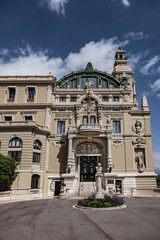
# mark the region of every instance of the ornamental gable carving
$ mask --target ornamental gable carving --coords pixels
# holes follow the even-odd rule
[[[82,103],[82,108],[85,110],[83,111],[91,112],[96,110],[96,105],[97,103],[95,99],[91,98],[87,98],[83,100]]]
[[[93,143],[83,143],[79,145],[78,144],[77,153],[80,154],[101,154],[102,150],[101,146],[97,145],[99,144]]]

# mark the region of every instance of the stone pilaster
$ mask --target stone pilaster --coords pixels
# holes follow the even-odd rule
[[[107,172],[111,172],[112,170],[113,165],[112,164],[112,159],[111,144],[111,134],[108,134],[107,137]]]

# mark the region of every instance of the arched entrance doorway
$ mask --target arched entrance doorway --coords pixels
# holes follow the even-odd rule
[[[80,182],[94,182],[95,180],[96,169],[97,163],[101,161],[102,153],[102,148],[99,144],[95,143],[85,142],[80,144],[79,144],[77,148],[77,152],[76,156],[78,157],[79,177]]]

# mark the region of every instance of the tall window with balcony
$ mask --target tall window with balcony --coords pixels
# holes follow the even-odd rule
[[[65,132],[65,121],[58,121],[57,124],[57,133],[60,134],[64,134]]]
[[[42,144],[41,143],[39,140],[35,140],[33,147],[33,158],[32,162],[35,163],[40,163],[41,149]]]
[[[121,130],[120,121],[113,121],[113,133],[121,133]]]
[[[8,156],[15,159],[17,162],[21,162],[22,146],[22,141],[21,139],[16,137],[17,138],[12,138],[9,143],[9,147]]]
[[[94,116],[90,116],[90,124],[96,124],[96,117]]]
[[[83,116],[83,124],[88,124],[88,116]]]

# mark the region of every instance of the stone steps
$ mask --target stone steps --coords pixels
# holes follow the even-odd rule
[[[96,183],[94,182],[85,182],[80,184],[78,194],[79,192],[79,196],[86,197],[90,196],[91,195],[95,194],[96,190]]]

